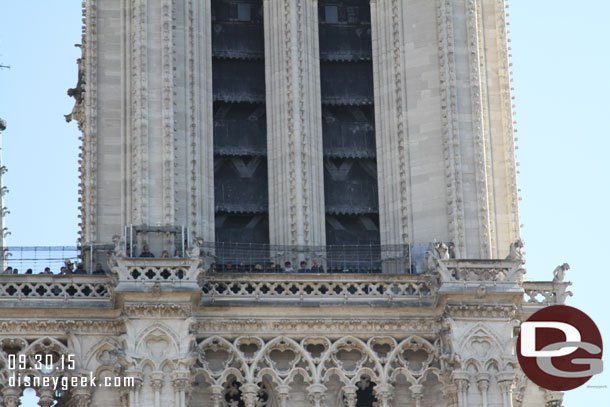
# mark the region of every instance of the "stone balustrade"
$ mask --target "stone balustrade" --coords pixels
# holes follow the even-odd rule
[[[58,275],[0,275],[0,307],[40,306],[51,301],[68,301],[77,306],[81,306],[85,303],[97,304],[101,302],[110,304],[113,294],[113,285],[109,276],[99,275],[94,276],[88,275],[72,275],[68,276]]]
[[[499,283],[514,283],[522,281],[523,275],[522,263],[518,261],[504,260],[487,260],[461,259],[459,260],[451,259],[439,261],[438,269],[443,283],[464,283],[473,282],[490,283],[494,284]]]
[[[524,293],[523,306],[525,308],[539,308],[544,306],[564,304],[568,296],[572,296],[572,292],[566,289],[572,284],[569,282],[558,282],[536,281],[525,281],[523,284]]]
[[[404,303],[415,305],[430,304],[434,302],[437,287],[429,276],[417,275],[394,275],[366,274],[360,275],[348,274],[344,275],[336,274],[232,274],[224,273],[222,274],[207,274],[202,277],[200,283],[202,291],[202,304],[257,303],[271,302],[286,303],[343,303],[347,304]]]

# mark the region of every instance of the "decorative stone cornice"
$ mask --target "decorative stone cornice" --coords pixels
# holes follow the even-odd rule
[[[45,335],[56,332],[64,335],[66,331],[81,332],[93,332],[106,333],[116,335],[124,330],[124,322],[119,319],[107,319],[65,320],[43,319],[38,320],[32,319],[26,320],[0,320],[0,336],[3,333],[34,333],[39,334],[43,331]]]
[[[310,334],[321,333],[325,335],[334,334],[341,335],[346,332],[362,334],[373,336],[382,333],[390,333],[402,336],[407,336],[411,334],[418,334],[433,335],[438,328],[436,320],[432,318],[428,319],[366,319],[284,319],[280,320],[244,318],[245,319],[200,319],[193,328],[199,335],[206,334],[225,333],[239,335],[237,334],[253,333],[260,334],[267,331],[270,335],[275,335],[279,332],[285,333]]]
[[[517,308],[514,304],[450,304],[445,305],[444,315],[447,317],[456,318],[491,318],[514,319]]]
[[[122,315],[129,316],[158,317],[187,317],[191,315],[191,306],[187,304],[157,303],[131,303],[124,305]]]

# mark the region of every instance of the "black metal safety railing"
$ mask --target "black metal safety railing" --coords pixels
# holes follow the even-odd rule
[[[378,273],[390,271],[396,273],[423,274],[426,270],[426,252],[430,251],[434,252],[434,243],[426,243],[406,245],[381,245],[369,244],[347,245],[305,246],[274,245],[253,243],[213,242],[200,243],[198,252],[211,272],[262,272],[270,273],[293,272],[332,273]],[[98,244],[85,247],[67,246],[48,246],[10,247],[4,248],[4,267],[18,270],[18,274],[40,274],[45,272],[55,274],[98,274],[102,270],[106,272],[108,259],[115,253],[115,247],[111,244]],[[151,251],[151,258],[184,258],[193,255],[194,251],[180,242],[180,246],[164,247]],[[142,247],[134,242],[133,246],[128,243],[124,256],[133,258],[141,257]],[[451,243],[447,243],[450,257],[454,257]]]
[[[0,273],[8,269],[17,274],[36,274],[43,273],[47,267],[53,274],[59,274],[61,267],[66,267],[66,263],[70,263],[73,269],[80,260],[80,250],[75,246],[11,246],[2,248],[2,257],[4,270],[0,270]]]

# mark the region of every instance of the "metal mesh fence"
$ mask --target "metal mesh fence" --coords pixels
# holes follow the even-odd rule
[[[31,270],[32,274],[42,273],[46,267],[49,267],[54,274],[58,274],[61,267],[65,265],[66,260],[74,264],[79,261],[79,249],[75,246],[11,246],[6,248],[4,262],[6,267],[12,267],[13,270],[17,269],[19,274],[23,274]]]

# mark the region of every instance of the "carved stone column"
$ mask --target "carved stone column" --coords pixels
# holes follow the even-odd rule
[[[175,399],[175,407],[186,407],[186,403],[187,395],[190,389],[190,373],[187,371],[176,371],[172,373],[171,378],[174,390]]]
[[[342,388],[345,399],[346,405],[346,407],[356,407],[357,400],[356,393],[358,387],[353,385],[349,385]]]
[[[514,386],[515,374],[514,372],[501,372],[496,375],[496,379],[500,388],[502,396],[503,407],[513,407],[512,395],[513,393],[512,391]]]
[[[380,403],[380,407],[390,407],[390,402],[393,396],[393,386],[389,384],[380,384],[375,386],[373,390],[375,395]]]
[[[211,397],[212,403],[212,407],[221,407],[222,403],[223,390],[224,390],[223,386],[219,385],[211,385],[210,388],[212,394]]]
[[[19,387],[9,387],[7,386],[2,389],[3,405],[5,407],[15,407],[19,406],[20,402],[19,398],[21,397],[22,391]]]
[[[279,407],[287,407],[287,403],[290,391],[290,386],[286,385],[278,385],[276,389],[278,395],[278,399],[280,404]]]
[[[160,404],[161,389],[163,385],[164,373],[160,371],[155,371],[150,374],[151,384],[153,391],[154,403],[154,407],[160,407],[161,402]]]
[[[40,407],[51,407],[55,402],[55,391],[50,387],[44,387],[37,390],[37,394],[39,398],[39,402],[38,403]]]
[[[476,375],[477,386],[481,394],[482,400],[482,407],[488,407],[488,392],[490,379],[489,374],[485,373],[480,373]]]
[[[143,376],[141,372],[137,370],[125,370],[125,377],[134,377],[134,386],[130,389],[129,394],[129,407],[140,407],[140,401],[139,401],[141,389],[143,382]]]
[[[458,407],[458,397],[457,386],[454,384],[450,384],[442,387],[441,391],[442,390],[444,398],[446,402],[447,407]]]
[[[313,384],[307,388],[309,395],[309,399],[311,403],[314,407],[321,407],[321,404],[325,397],[326,390],[326,386],[319,384]]]
[[[417,407],[421,407],[421,401],[423,398],[423,385],[417,384],[415,385],[411,385],[410,389],[411,391],[411,395],[415,402],[415,406]]]
[[[269,189],[269,223],[270,243],[284,245],[319,246],[325,245],[324,181],[318,40],[318,18],[317,1],[305,0],[266,1],[264,2],[266,79],[267,87],[267,142]],[[308,254],[304,254],[302,258],[307,259]]]
[[[240,387],[245,405],[245,407],[255,407],[259,388],[256,384],[245,384]]]
[[[71,388],[71,396],[69,404],[69,407],[89,407],[91,403],[91,393],[92,389],[87,387],[78,387]]]
[[[469,385],[469,376],[468,372],[462,371],[455,371],[453,374],[453,382],[456,384],[458,392],[458,407],[468,407],[468,396],[467,396]]]

